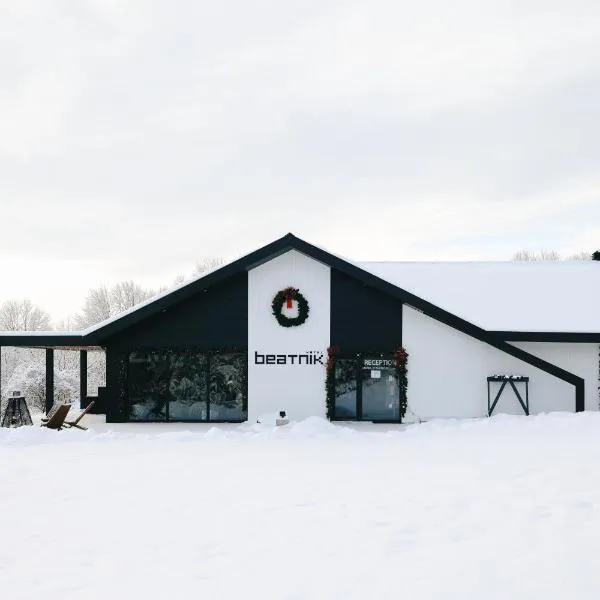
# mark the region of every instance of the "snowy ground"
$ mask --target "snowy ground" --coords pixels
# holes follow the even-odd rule
[[[94,431],[49,431],[34,427],[0,431],[0,595],[8,599],[149,599],[389,599],[596,599],[600,593],[600,413],[530,417],[495,417],[489,420],[441,422],[405,427],[343,427],[316,420],[276,429],[256,426],[95,425]]]

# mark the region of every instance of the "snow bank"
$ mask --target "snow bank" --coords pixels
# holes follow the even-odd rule
[[[280,426],[276,426],[276,420],[279,415],[273,414],[261,416],[256,424],[246,424],[240,430],[257,434],[283,436],[311,437],[324,436],[343,436],[353,433],[352,429],[339,424],[335,424],[324,418],[315,416],[296,422],[292,421],[286,425]]]
[[[447,420],[402,427],[336,424],[314,418],[282,427],[252,424],[166,431],[158,425],[119,431],[49,431],[34,427],[0,431],[0,532],[0,588],[4,597],[16,600],[33,598],[58,599],[259,598],[263,600],[330,600],[468,598],[527,600],[595,599],[600,592],[600,484],[600,413],[582,413],[456,421]]]
[[[585,435],[593,437],[600,434],[600,413],[575,413],[557,412],[528,417],[499,414],[490,418],[474,419],[435,419],[418,424],[401,425],[341,422],[333,423],[321,417],[312,417],[282,426],[275,426],[275,414],[261,418],[261,423],[223,424],[205,424],[202,429],[195,429],[196,424],[177,423],[167,425],[158,423],[114,424],[103,424],[97,430],[92,424],[87,431],[68,429],[57,432],[40,427],[0,428],[0,445],[21,445],[89,443],[126,441],[145,442],[185,442],[213,439],[235,440],[262,439],[266,440],[281,439],[346,438],[353,435],[362,439],[380,440],[391,438],[406,442],[423,442],[433,444],[445,438],[466,440],[470,438],[483,436],[489,441],[495,438],[502,440],[512,436],[519,437],[525,436],[560,439],[574,435]],[[177,429],[166,429],[173,424]]]

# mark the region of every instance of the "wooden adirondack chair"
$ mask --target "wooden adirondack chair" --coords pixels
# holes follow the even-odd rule
[[[62,403],[58,402],[55,402],[48,413],[41,419],[42,423],[46,423],[54,414]]]
[[[89,412],[94,405],[96,401],[92,401],[83,411],[81,411],[77,418],[71,421],[65,421],[65,427],[74,427],[83,430],[87,430],[87,428],[83,426],[79,425],[79,423],[84,416]]]
[[[62,429],[65,423],[65,419],[70,409],[70,405],[66,404],[63,404],[58,406],[56,410],[46,422],[42,422],[40,426],[52,429],[58,430]]]

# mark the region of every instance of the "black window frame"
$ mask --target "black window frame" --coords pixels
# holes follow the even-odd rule
[[[388,360],[392,359],[392,353],[366,350],[364,351],[349,353],[341,353],[336,356],[335,360],[355,360],[356,392],[356,417],[340,416],[339,418],[336,414],[336,406],[334,401],[333,416],[331,421],[368,422],[386,424],[386,423],[395,424],[402,423],[402,415],[399,413],[398,419],[377,419],[363,418],[363,383],[364,361],[366,359],[380,358]],[[335,367],[334,369],[334,387],[336,383]],[[398,385],[398,402],[400,399],[400,390]]]
[[[126,393],[126,409],[125,422],[138,423],[204,423],[208,424],[215,423],[242,423],[248,421],[248,350],[239,348],[230,349],[208,350],[201,348],[159,348],[141,347],[132,349],[124,354],[125,380],[122,385]],[[191,420],[187,419],[169,419],[169,400],[165,404],[165,419],[160,420],[154,419],[137,419],[133,420],[129,418],[131,408],[130,381],[130,361],[133,354],[150,353],[194,353],[206,355],[206,367],[204,375],[206,379],[207,398],[206,403],[206,419]],[[212,361],[214,356],[237,354],[244,356],[245,370],[243,374],[244,380],[244,385],[242,403],[242,410],[243,418],[237,419],[210,419],[210,390]]]

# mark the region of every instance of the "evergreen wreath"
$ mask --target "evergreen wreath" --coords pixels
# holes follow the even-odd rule
[[[297,288],[288,287],[276,293],[272,301],[272,312],[280,326],[285,327],[292,327],[302,325],[307,319],[309,315],[309,304],[305,297],[301,294]],[[289,318],[281,312],[285,302],[289,308],[293,300],[296,300],[298,304],[298,317]]]

